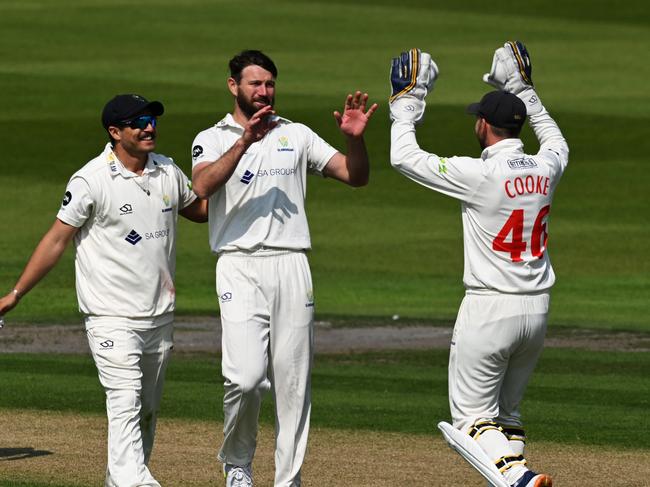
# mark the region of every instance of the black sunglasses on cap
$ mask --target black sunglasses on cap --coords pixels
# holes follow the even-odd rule
[[[137,129],[144,130],[147,126],[151,124],[152,128],[156,128],[157,120],[155,116],[149,115],[143,115],[131,120],[120,121],[119,126],[125,126],[129,127],[133,129]]]

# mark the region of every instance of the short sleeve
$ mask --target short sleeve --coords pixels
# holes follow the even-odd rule
[[[179,193],[179,209],[183,209],[190,205],[193,201],[197,199],[197,195],[193,192],[192,187],[192,183],[187,177],[181,169],[175,166],[175,168],[177,175],[180,192]]]
[[[86,180],[74,175],[67,185],[59,211],[56,217],[63,222],[78,228],[84,225],[93,212],[94,206],[94,201],[91,195],[90,187]]]
[[[223,151],[216,137],[210,137],[210,130],[205,130],[196,135],[192,145],[192,165],[193,169],[197,165],[203,162],[213,162],[220,158],[223,154]]]
[[[308,170],[322,175],[322,171],[330,160],[338,151],[325,141],[309,128],[305,127],[307,142],[307,156]]]

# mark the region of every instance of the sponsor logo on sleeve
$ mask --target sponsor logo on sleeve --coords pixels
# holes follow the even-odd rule
[[[441,174],[446,174],[447,172],[447,168],[446,163],[447,165],[447,160],[448,159],[440,157],[442,158],[439,158],[438,172]]]
[[[201,156],[203,153],[203,147],[200,145],[195,145],[192,149],[192,156],[195,161],[199,156]]]
[[[113,349],[114,345],[114,344],[113,340],[108,339],[104,341],[99,343],[100,347],[105,350],[108,349]]]
[[[221,303],[230,302],[232,299],[232,293],[230,292],[225,292],[219,296],[220,300]]]
[[[127,204],[122,205],[119,209],[121,211],[120,216],[128,215],[133,213],[133,209],[131,204],[125,203]]]
[[[72,195],[70,191],[66,191],[62,200],[62,204],[63,206],[67,206],[70,203],[72,199]]]

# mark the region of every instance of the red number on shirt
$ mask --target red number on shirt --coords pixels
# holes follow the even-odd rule
[[[506,222],[493,241],[492,250],[510,253],[512,262],[522,262],[521,254],[527,249],[527,244],[523,239],[524,213],[523,209],[513,210]],[[550,210],[550,204],[541,209],[537,216],[532,230],[531,241],[531,252],[534,257],[541,258],[546,247],[548,236],[545,219]],[[511,239],[507,241],[508,237],[512,234]]]
[[[492,246],[493,250],[511,253],[510,254],[513,262],[521,262],[521,253],[526,250],[527,245],[522,238],[523,231],[524,213],[523,209],[512,210],[512,213],[494,240]],[[506,239],[512,232],[512,238],[508,243]]]
[[[547,244],[548,234],[546,228],[546,223],[544,219],[548,214],[550,210],[550,204],[541,209],[537,216],[532,232],[531,252],[534,257],[542,258],[542,257]]]

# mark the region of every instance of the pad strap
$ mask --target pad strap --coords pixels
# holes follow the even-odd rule
[[[502,430],[503,434],[507,437],[509,441],[519,441],[525,443],[526,439],[525,431],[521,428],[502,426]]]
[[[503,431],[503,429],[500,425],[493,421],[482,421],[474,424],[467,433],[476,441],[478,441],[480,435],[486,431],[491,430]]]
[[[515,456],[505,456],[500,458],[499,460],[495,461],[495,466],[502,474],[513,466],[516,465],[525,465],[526,461],[522,454]]]

